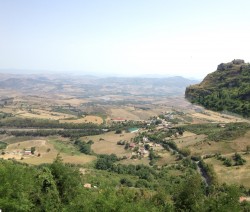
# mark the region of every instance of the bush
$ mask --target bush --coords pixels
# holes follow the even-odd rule
[[[226,159],[225,161],[224,159],[223,165],[227,166],[228,167],[232,166],[233,164],[232,165],[232,160],[230,159]]]
[[[120,181],[121,184],[126,186],[131,187],[133,186],[133,182],[130,180],[126,178],[122,178]]]
[[[240,165],[244,165],[246,162],[246,160],[242,158],[240,154],[236,153],[235,154],[233,158],[235,161],[235,166]]]

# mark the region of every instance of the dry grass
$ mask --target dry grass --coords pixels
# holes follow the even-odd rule
[[[230,146],[230,142],[215,142],[211,141],[207,142],[200,142],[194,145],[188,147],[193,155],[197,155],[201,156],[206,155],[213,154],[217,153],[226,154],[233,152],[235,150]]]
[[[63,162],[67,163],[76,164],[84,164],[89,163],[96,159],[96,157],[95,156],[85,155],[73,155],[73,156],[62,153],[59,154],[63,157]],[[25,158],[23,161],[23,162],[35,165],[38,165],[44,163],[52,163],[55,159],[57,155],[57,152],[56,154],[50,153],[43,155],[39,157],[33,157]]]
[[[213,111],[205,110],[205,114],[201,113],[194,113],[191,115],[195,118],[196,118],[209,121],[211,122],[215,122],[226,123],[247,121],[247,120],[237,117],[229,115],[221,114]]]
[[[203,142],[201,141],[196,143],[196,144],[189,146],[189,148],[194,155],[203,155],[219,153],[224,154],[229,154],[231,153],[245,151],[247,146],[250,145],[250,131],[248,131],[245,135],[232,141],[218,142],[208,141],[210,142]]]
[[[130,111],[132,110],[128,108],[128,109],[121,108],[117,109],[119,108],[114,108],[110,109],[110,111],[111,115],[110,113],[111,118],[115,118],[120,117],[127,120],[139,120],[141,119]]]
[[[105,134],[93,136],[83,137],[83,139],[87,141],[89,140],[93,140],[94,142],[93,146],[92,144],[92,149],[95,153],[100,154],[111,154],[113,153],[120,157],[125,156],[130,156],[131,154],[130,152],[124,149],[124,146],[118,145],[117,144],[118,141],[123,140],[129,141],[137,134],[133,133],[115,134],[114,132],[110,132]],[[105,140],[100,140],[103,139]]]
[[[74,106],[79,106],[80,104],[88,102],[89,101],[87,101],[83,99],[71,98],[67,98],[68,96],[65,97],[68,99],[57,100],[58,103],[61,104],[70,104]]]
[[[60,120],[60,123],[79,123],[77,124],[82,123],[88,123],[101,124],[103,123],[103,119],[101,117],[97,116],[89,116],[91,115],[87,116],[83,118],[78,119],[66,120]]]
[[[218,177],[219,183],[235,184],[242,185],[246,186],[246,187],[250,188],[250,156],[249,154],[247,155],[243,155],[243,158],[247,160],[247,162],[245,165],[241,166],[237,166],[227,167],[222,164],[223,162],[218,160],[214,158],[206,159],[205,162],[209,164],[213,164],[214,168],[215,171]]]
[[[170,152],[165,151],[161,153],[158,153],[158,154],[161,158],[158,160],[156,164],[160,166],[166,165],[168,164],[172,164],[176,163],[176,156],[171,154]]]
[[[67,153],[61,152],[49,141],[47,140],[28,140],[26,141],[18,142],[7,146],[5,155],[1,155],[0,158],[9,159],[15,158],[15,159],[25,163],[32,164],[36,165],[44,163],[52,163],[56,157],[59,152],[63,159],[64,163],[83,164],[88,163],[96,159],[96,158],[97,157],[88,155],[80,154],[76,155],[76,154],[68,152]],[[22,153],[23,149],[30,149],[30,148],[35,146],[36,150],[34,155],[23,155]],[[37,155],[40,154],[40,156]],[[60,141],[63,142],[65,141]]]
[[[47,119],[57,120],[69,118],[74,118],[77,116],[62,113],[46,111],[47,110],[34,109],[33,111],[34,113],[29,112],[24,110],[23,111],[21,110],[18,111],[17,114],[18,115],[22,117],[30,118]]]
[[[150,162],[148,158],[149,157],[144,157],[146,158],[138,159],[128,159],[119,161],[119,164],[130,165],[128,164],[137,165],[143,164],[144,165],[149,165],[149,161]]]
[[[245,151],[247,146],[250,146],[250,131],[248,131],[243,137],[237,138],[237,139],[230,143],[230,147],[236,151]]]
[[[174,140],[178,147],[179,148],[187,147],[193,145],[194,145],[204,140],[206,136],[204,135],[197,135],[193,133],[189,132],[188,133],[187,131],[183,133],[183,136],[179,137],[178,138]]]

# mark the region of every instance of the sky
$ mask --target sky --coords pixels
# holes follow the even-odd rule
[[[250,15],[249,11],[250,5],[250,0],[139,0],[31,0],[0,0],[0,69],[19,69],[23,72],[30,70],[35,72],[41,70],[49,72],[62,72],[88,74],[106,74],[138,76],[147,75],[164,75],[181,76],[199,79],[216,70],[218,64],[236,59],[243,59],[250,63]]]

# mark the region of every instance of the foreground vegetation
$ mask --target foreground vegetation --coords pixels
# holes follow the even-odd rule
[[[249,191],[243,188],[225,185],[221,186],[214,184],[210,187],[206,188],[201,179],[194,170],[184,163],[178,167],[171,167],[158,170],[149,167],[145,170],[143,175],[138,175],[135,167],[130,166],[123,168],[129,169],[134,168],[134,171],[119,173],[113,170],[105,171],[100,171],[93,169],[88,173],[81,175],[78,167],[63,163],[59,155],[51,165],[46,164],[39,166],[30,166],[12,161],[0,160],[0,174],[1,178],[0,191],[0,203],[2,211],[250,211],[250,205],[246,203],[239,203],[239,195],[249,195]],[[87,189],[83,186],[86,182],[96,186]],[[172,173],[177,173],[174,177]]]

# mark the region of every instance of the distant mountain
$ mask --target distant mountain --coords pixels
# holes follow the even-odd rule
[[[196,83],[199,81],[187,79],[182,77],[154,78],[128,77],[98,77],[78,75],[78,76],[61,73],[57,75],[52,74],[22,75],[4,74],[4,77],[0,79],[0,89],[17,90],[25,94],[57,94],[62,93],[81,97],[92,96],[115,95],[131,95],[154,96],[184,95],[186,86]]]
[[[225,110],[240,114],[246,117],[250,117],[250,64],[244,62],[244,60],[237,59],[232,61],[232,62],[220,64],[215,72],[207,75],[201,83],[187,87],[185,93],[185,97],[192,102],[200,104],[209,109],[217,111],[221,111]]]
[[[162,86],[171,87],[175,87],[182,88],[192,84],[199,82],[196,80],[192,80],[179,76],[173,76],[175,77],[157,78],[153,78],[133,77],[112,77],[99,79],[100,82],[98,83],[106,83],[104,84],[111,83],[119,83],[129,85],[152,86],[158,87]]]

